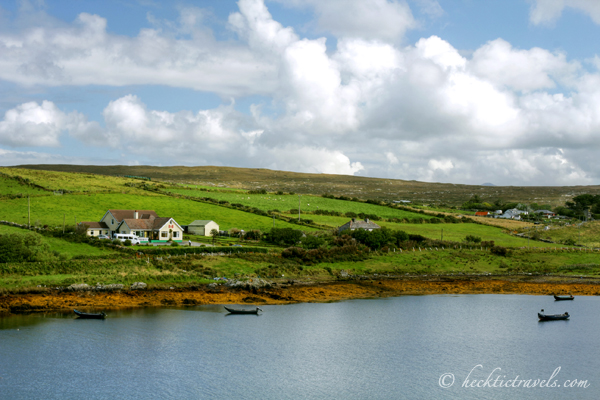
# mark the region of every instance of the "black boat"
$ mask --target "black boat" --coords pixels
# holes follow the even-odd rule
[[[234,314],[254,314],[258,315],[258,312],[263,310],[257,307],[253,310],[236,309],[232,308],[224,307],[229,313]]]
[[[84,319],[103,319],[107,316],[104,312],[98,313],[85,313],[74,309],[73,311],[79,318]]]
[[[544,310],[542,309],[540,313],[538,313],[538,317],[540,321],[562,320],[568,320],[570,316],[568,312],[566,312],[563,314],[556,314],[552,315],[548,314],[544,314]]]
[[[557,301],[568,300],[572,300],[575,298],[571,295],[567,296],[560,296],[554,295],[554,299]]]

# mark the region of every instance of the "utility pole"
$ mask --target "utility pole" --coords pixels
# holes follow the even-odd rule
[[[300,222],[300,218],[301,212],[300,208],[301,204],[301,195],[298,195],[299,199],[299,205],[298,218],[298,222]]]
[[[66,214],[63,214],[63,236],[65,232],[65,230]]]
[[[32,228],[31,227],[30,218],[30,197],[28,194],[28,229]]]

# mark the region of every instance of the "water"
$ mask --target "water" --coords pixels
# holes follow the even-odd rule
[[[359,300],[325,304],[300,304],[280,306],[262,306],[263,315],[226,315],[221,306],[205,306],[182,309],[157,309],[109,311],[107,320],[79,320],[68,314],[31,315],[0,318],[0,399],[430,399],[434,398],[465,399],[595,399],[600,397],[600,348],[597,341],[600,328],[600,298],[578,296],[574,301],[554,302],[550,296],[488,295],[465,295],[460,296],[411,296],[373,300]],[[474,387],[463,387],[465,383],[483,384],[488,376],[505,380],[548,379],[559,366],[560,370],[553,380],[558,387]],[[549,313],[569,312],[572,316],[570,321],[537,322],[537,313],[542,307]],[[454,373],[454,384],[448,388],[440,387],[440,378],[447,373]],[[586,381],[587,388],[565,388],[564,383],[575,379]],[[441,383],[453,383],[448,375]]]

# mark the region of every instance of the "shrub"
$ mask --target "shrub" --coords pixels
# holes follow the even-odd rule
[[[123,242],[124,247],[125,246],[131,246],[132,244],[131,240],[127,239]]]
[[[509,253],[507,248],[500,246],[495,246],[490,249],[491,253],[500,256],[507,256],[508,254]]]
[[[479,243],[482,241],[481,237],[479,237],[472,235],[467,235],[464,240],[467,242],[474,243],[474,244]]]
[[[179,243],[174,241],[171,243],[172,248],[173,247],[178,247],[179,245]]]

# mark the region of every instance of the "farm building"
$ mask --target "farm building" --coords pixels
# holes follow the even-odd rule
[[[370,231],[381,228],[380,226],[372,222],[367,219],[361,220],[357,220],[353,218],[353,219],[339,228],[338,231],[340,233],[346,230],[350,230],[352,231],[358,229],[362,229]]]
[[[188,233],[197,235],[206,236],[210,236],[210,232],[214,229],[219,230],[219,225],[215,222],[211,220],[196,220],[188,225],[187,230]]]

